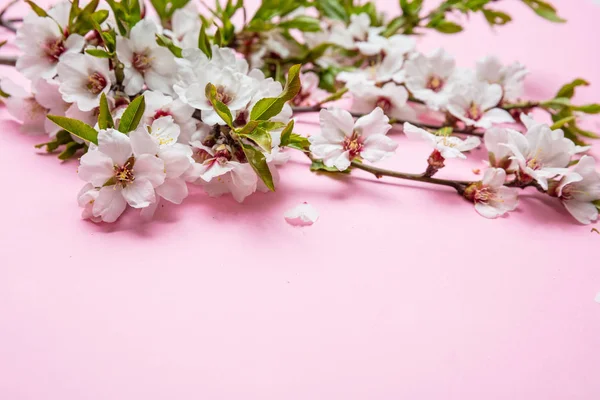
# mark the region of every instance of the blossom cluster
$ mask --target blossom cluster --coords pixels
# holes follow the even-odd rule
[[[290,158],[286,148],[301,151],[312,160],[311,169],[338,172],[359,168],[372,173],[454,187],[484,217],[495,218],[517,208],[519,190],[529,186],[559,199],[579,222],[586,224],[597,220],[600,203],[600,176],[581,138],[595,135],[577,126],[579,113],[600,113],[600,104],[575,105],[570,102],[576,87],[589,84],[580,78],[563,86],[554,98],[544,102],[523,101],[526,67],[516,62],[505,66],[494,56],[481,59],[474,69],[458,68],[453,57],[441,48],[428,54],[418,52],[413,32],[426,27],[449,34],[463,29],[444,17],[451,10],[467,13],[482,11],[491,25],[501,25],[511,18],[488,7],[489,0],[476,7],[469,2],[449,1],[422,17],[422,1],[401,2],[403,16],[390,19],[381,16],[370,2],[363,5],[332,0],[301,7],[292,3],[265,0],[249,21],[242,1],[218,4],[209,17],[200,14],[192,2],[164,0],[153,2],[154,10],[146,9],[142,1],[133,0],[120,2],[61,2],[46,11],[33,3],[14,39],[21,52],[15,67],[31,82],[31,94],[7,79],[0,80],[0,91],[11,115],[22,122],[22,132],[48,135],[48,141],[37,146],[51,152],[60,150],[59,159],[79,157],[78,175],[85,183],[77,198],[84,217],[97,222],[115,222],[128,207],[141,210],[142,216],[151,217],[161,201],[179,204],[188,196],[188,184],[200,185],[210,197],[230,193],[239,203],[254,192],[274,190],[280,178],[278,168]],[[405,174],[369,166],[393,156],[398,144],[389,134],[399,127],[409,139],[426,141],[431,147],[423,174]],[[463,159],[482,143],[489,152],[489,167],[479,181],[454,181],[435,177],[449,157]],[[304,112],[319,112],[320,132],[309,136],[294,133],[294,118]],[[549,113],[553,126],[533,120],[528,113],[536,108]],[[316,220],[315,211],[308,205],[301,206],[309,215],[290,213],[290,220]],[[231,18],[242,9],[245,23],[235,27]],[[541,16],[558,19],[552,6]]]

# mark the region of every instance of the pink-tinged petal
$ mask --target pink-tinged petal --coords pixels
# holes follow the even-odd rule
[[[391,125],[389,123],[389,118],[386,116],[381,108],[377,107],[370,113],[366,115],[359,118],[356,122],[353,129],[365,138],[367,138],[372,135],[386,135],[389,130],[391,129]]]
[[[240,164],[229,174],[231,179],[230,184],[228,185],[232,195],[236,201],[241,202],[248,196],[256,191],[258,178],[252,167],[248,164]]]
[[[238,163],[227,162],[222,164],[215,160],[211,161],[205,165],[206,167],[200,176],[204,181],[209,182],[213,179],[220,176],[224,175],[232,171]]]
[[[583,177],[579,174],[575,172],[567,172],[562,178],[559,183],[559,184],[556,189],[556,195],[561,198],[563,189],[568,185],[583,180]]]
[[[348,111],[338,108],[332,108],[328,109],[322,109],[319,116],[322,135],[324,137],[331,143],[342,143],[346,136],[351,136],[354,129],[354,120],[352,116]]]
[[[506,178],[506,173],[503,169],[497,168],[488,168],[484,173],[482,180],[482,184],[487,187],[496,188],[503,186],[505,182]]]
[[[132,67],[128,68],[126,66],[124,73],[124,77],[125,93],[130,96],[134,96],[141,91],[144,85],[144,76],[138,71]]]
[[[148,132],[144,126],[138,128],[129,134],[131,146],[136,157],[138,157],[145,154],[150,155],[156,155],[159,150],[159,146],[157,142]]]
[[[492,108],[496,106],[501,101],[503,95],[503,91],[501,86],[497,84],[493,84],[489,85],[484,85],[484,91],[482,101],[480,105],[483,110],[487,110]]]
[[[153,155],[143,155],[136,158],[133,170],[135,180],[139,179],[149,181],[154,188],[160,185],[164,182],[166,174],[163,160]]]
[[[106,130],[101,130],[98,135],[98,150],[110,157],[114,164],[121,166],[125,164],[125,162],[133,155],[130,139],[128,136],[114,129],[108,129]]]
[[[164,162],[166,174],[167,178],[174,178],[179,177],[185,173],[191,166],[193,162],[192,157],[192,151],[190,147],[185,145],[176,144],[174,145],[163,149],[159,152],[159,156]]]
[[[503,186],[498,188],[497,188],[495,196],[492,202],[493,205],[504,213],[515,210],[518,205],[518,189]]]
[[[188,189],[186,184],[184,180],[180,178],[176,178],[172,179],[166,179],[163,184],[156,188],[156,193],[161,197],[168,201],[176,204],[180,204],[188,195]]]
[[[436,147],[436,150],[438,150],[443,158],[446,159],[457,158],[461,159],[465,159],[468,157],[456,148],[443,145],[442,142],[439,142]]]
[[[122,195],[130,206],[134,208],[143,208],[148,206],[156,201],[156,199],[154,187],[151,182],[145,179],[135,179],[135,180],[122,189]]]
[[[498,217],[504,214],[505,212],[497,208],[496,208],[489,204],[481,203],[476,203],[475,206],[475,210],[482,216],[486,218],[493,219]]]
[[[89,151],[80,158],[80,165],[78,169],[78,176],[83,180],[90,183],[96,187],[102,187],[114,174],[114,165],[112,159],[105,154],[97,150],[93,151]]]
[[[122,191],[120,187],[112,186],[108,186],[100,189],[98,196],[94,202],[92,210],[94,216],[102,219],[102,221],[109,223],[115,222],[126,209],[127,203],[122,194]]]
[[[147,207],[142,208],[140,212],[140,214],[141,218],[147,221],[151,220],[154,216],[159,204],[160,204],[160,200],[158,197],[156,202],[152,203]]]
[[[384,135],[373,135],[368,137],[363,143],[363,149],[361,152],[361,157],[370,162],[377,162],[393,155],[398,145],[394,140]]]
[[[465,139],[466,140],[461,140],[457,145],[456,147],[459,151],[464,152],[469,151],[481,145],[481,141],[478,137],[474,136],[470,136]]]
[[[495,124],[507,123],[511,123],[515,122],[514,120],[508,111],[498,108],[493,109],[489,110],[483,114],[482,118],[478,121],[481,126],[485,125],[485,127],[490,127]]]
[[[435,146],[437,142],[436,136],[429,132],[423,129],[417,127],[407,122],[403,126],[403,130],[407,137],[411,140],[424,140],[430,143],[430,145]]]
[[[599,179],[600,175],[596,170],[595,159],[592,157],[584,154],[572,170],[576,172],[583,177],[590,178],[595,178]]]
[[[570,200],[566,201],[563,201],[563,204],[569,213],[579,222],[586,225],[598,219],[598,210],[594,204],[590,202],[585,202],[574,200]]]
[[[303,203],[287,211],[284,215],[285,220],[291,225],[296,226],[308,226],[313,224],[319,219],[319,214],[317,210],[311,205],[307,203]]]

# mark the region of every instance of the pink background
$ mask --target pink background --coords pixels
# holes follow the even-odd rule
[[[33,147],[41,138],[23,136],[0,109],[0,211],[0,400],[236,399],[315,400],[346,399],[486,399],[600,399],[600,305],[593,300],[600,287],[600,236],[575,222],[556,201],[525,191],[519,209],[507,218],[486,220],[448,189],[384,179],[379,181],[357,170],[349,180],[311,174],[304,159],[296,157],[281,171],[283,179],[276,194],[256,194],[240,205],[228,197],[213,200],[196,189],[182,207],[164,205],[153,223],[139,225],[136,211],[111,226],[81,221],[75,195],[83,184],[76,176],[77,162],[60,163],[53,155],[36,154]],[[453,36],[430,34],[422,39],[421,50],[443,45],[466,67],[487,53],[496,53],[506,62],[520,60],[532,70],[526,88],[531,98],[550,98],[562,83],[581,75],[594,84],[577,92],[577,101],[600,101],[600,68],[596,40],[600,35],[600,7],[589,0],[553,0],[569,23],[557,26],[540,19],[518,1],[503,1],[494,7],[509,11],[515,22],[492,32],[480,16],[473,17],[465,33]],[[422,172],[428,150],[398,135],[398,155],[386,165],[413,172]],[[296,228],[284,223],[283,212],[306,200],[322,213],[313,227]],[[439,175],[475,178],[470,169],[482,166],[483,151],[477,151],[468,162],[453,162]],[[299,124],[298,132],[313,133],[316,125]],[[592,120],[588,126],[600,130]]]

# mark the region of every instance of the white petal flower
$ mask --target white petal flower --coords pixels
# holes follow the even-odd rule
[[[188,144],[190,139],[196,128],[196,121],[192,117],[194,108],[184,103],[179,99],[175,99],[160,92],[147,90],[143,93],[146,105],[143,120],[146,125],[151,125],[156,120],[163,117],[168,116],[172,117],[174,121],[180,128],[179,142]]]
[[[455,75],[455,63],[454,58],[442,49],[438,49],[429,55],[419,54],[413,57],[406,62],[405,69],[405,74],[399,76],[402,79],[394,79],[400,83],[405,82],[407,87],[414,96],[416,98],[423,101],[431,108],[435,110],[444,108],[453,92],[453,79]]]
[[[502,88],[496,84],[489,84],[485,82],[474,82],[467,90],[455,94],[450,98],[446,109],[455,117],[462,121],[465,125],[478,127],[487,129],[496,124],[515,122],[512,116],[505,110],[496,107],[499,103],[502,97]]]
[[[470,136],[463,140],[455,136],[440,135],[436,135],[421,128],[415,126],[409,123],[405,123],[403,129],[408,138],[412,140],[424,140],[429,143],[433,149],[438,151],[444,159],[453,158],[457,158],[466,159],[466,155],[463,152],[469,151],[479,146],[481,142],[479,138],[475,136]]]
[[[146,208],[156,201],[155,188],[163,184],[165,177],[165,166],[163,161],[154,154],[134,154],[134,149],[142,147],[138,143],[138,137],[134,135],[130,137],[114,129],[108,129],[98,132],[98,146],[94,149],[89,150],[82,158],[78,171],[79,177],[100,190],[93,204],[92,211],[93,216],[105,222],[114,222],[122,213],[125,209],[127,204],[135,208]]]
[[[82,219],[89,219],[95,222],[101,222],[102,219],[99,217],[95,217],[93,213],[93,208],[95,200],[98,198],[100,190],[94,187],[91,183],[87,183],[81,190],[78,195],[78,203],[81,208],[83,208],[82,215]]]
[[[408,98],[408,92],[403,86],[399,86],[392,82],[389,82],[381,87],[364,83],[357,83],[346,85],[354,98],[352,107],[352,111],[363,114],[372,111],[375,107],[380,107],[388,117],[404,120],[408,120],[416,118],[416,112],[407,104]]]
[[[343,71],[337,74],[336,80],[350,84],[353,83],[369,83],[371,84],[387,82],[393,79],[398,83],[404,83],[404,72],[402,68],[404,64],[404,54],[396,50],[385,55],[380,63],[363,67],[352,71]]]
[[[392,128],[389,124],[389,119],[379,107],[369,114],[358,119],[355,123],[350,113],[337,107],[326,110],[321,110],[320,115],[321,134],[310,136],[310,151],[315,158],[322,159],[325,165],[329,167],[335,167],[341,171],[346,170],[354,159],[364,159],[370,162],[376,162],[393,155],[398,144],[385,135]]]
[[[527,182],[535,179],[544,190],[548,190],[548,179],[561,174],[565,172],[574,151],[574,143],[559,132],[553,132],[546,124],[532,124],[528,130],[526,135],[511,135],[506,145],[512,153],[511,159],[515,160],[519,167],[519,179],[523,182]]]
[[[560,198],[564,206],[575,219],[583,224],[589,224],[598,219],[598,207],[593,202],[600,200],[600,173],[596,170],[595,161],[591,156],[583,156],[571,171],[567,172],[560,180],[555,190],[555,195]]]
[[[180,8],[174,11],[172,18],[172,36],[176,44],[183,49],[190,48],[197,48],[198,44],[198,39],[201,26],[201,22],[198,16],[198,12],[191,2],[184,8]],[[191,6],[191,10],[187,8]]]
[[[487,150],[488,149],[490,166],[492,167],[505,169],[506,171],[511,172],[517,168],[517,164],[515,160],[511,158],[512,154],[511,150],[506,145],[509,141],[511,136],[523,136],[522,133],[512,129],[506,128],[494,127],[487,130],[484,135],[484,143]]]
[[[87,54],[67,54],[62,56],[57,68],[58,72],[58,78],[60,82],[59,90],[65,102],[76,103],[79,109],[83,111],[89,111],[97,107],[102,93],[108,93],[114,80],[114,74],[109,68],[109,63],[107,59],[97,58]]]
[[[56,75],[58,62],[62,60],[65,55],[79,53],[84,46],[85,40],[82,36],[75,34],[68,35],[64,33],[68,20],[68,8],[71,3],[63,2],[48,11],[49,17],[41,17],[32,12],[27,16],[17,33],[16,42],[23,53],[17,60],[16,68],[31,80],[40,78],[51,79]],[[67,8],[67,21],[63,20],[64,8]]]
[[[251,166],[247,163],[229,162],[234,167],[229,171],[216,177],[209,182],[203,183],[203,187],[206,193],[212,197],[218,197],[224,194],[231,193],[233,197],[236,201],[241,202],[248,196],[255,192],[257,188],[258,178]]]
[[[288,210],[284,215],[285,220],[291,225],[296,226],[307,226],[311,225],[315,223],[319,217],[318,211],[311,205],[305,202],[300,204],[292,209]]]
[[[472,185],[465,191],[465,197],[474,202],[476,211],[481,215],[487,218],[495,218],[501,216],[510,211],[513,211],[518,205],[518,193],[517,189],[504,186],[506,178],[506,172],[502,169],[490,168],[485,171],[482,181]]]
[[[169,94],[173,93],[172,87],[177,69],[174,55],[168,49],[157,44],[155,36],[158,29],[155,23],[147,19],[143,19],[132,28],[129,38],[119,37],[117,41],[117,55],[125,67],[124,71],[125,77],[124,81],[125,91],[130,96],[137,94],[142,90],[145,83],[150,90],[154,90]]]
[[[499,84],[503,90],[503,99],[514,100],[523,95],[523,85],[524,79],[528,73],[524,65],[517,62],[505,67],[495,56],[489,56],[482,59],[477,62],[476,73],[478,79],[493,84]]]

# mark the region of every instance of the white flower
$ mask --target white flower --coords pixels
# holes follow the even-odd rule
[[[176,124],[171,116],[164,116],[153,121],[151,125],[147,127],[147,131],[155,144],[160,148],[171,146],[177,143],[180,132],[180,127]]]
[[[70,6],[69,1],[58,4],[47,12],[50,17],[41,17],[32,12],[25,18],[16,35],[16,43],[23,52],[17,61],[16,68],[28,78],[33,80],[41,78],[50,79],[56,75],[58,62],[66,55],[79,53],[84,46],[85,40],[82,36],[75,34],[66,34],[65,29],[68,23],[68,13]]]
[[[574,146],[573,142],[562,135],[562,131],[553,133],[547,125],[543,124],[533,124],[528,130],[526,135],[510,135],[506,146],[511,150],[512,154],[511,158],[517,162],[519,169],[518,174],[521,181],[526,182],[535,179],[544,190],[548,190],[548,179],[566,172],[566,168],[569,163],[574,150]]]
[[[485,82],[474,82],[469,88],[461,93],[454,94],[449,100],[447,107],[448,112],[468,126],[473,126],[487,129],[496,124],[514,122],[512,116],[505,110],[496,107],[499,103],[502,97],[502,88],[496,84],[489,84]]]
[[[301,83],[301,87],[300,91],[292,101],[295,106],[310,106],[327,97],[327,93],[319,88],[319,83],[320,81],[318,75],[312,72],[306,72],[301,74],[300,79]]]
[[[485,131],[484,138],[484,143],[489,155],[490,167],[501,168],[509,172],[513,172],[517,168],[517,164],[515,160],[511,158],[513,152],[506,145],[509,141],[511,136],[523,136],[522,133],[512,129],[497,127],[493,127]]]
[[[163,117],[154,122],[152,128],[152,134],[148,134],[148,129],[141,127],[137,129],[130,134],[134,154],[155,154],[164,164],[164,181],[159,185],[155,187],[156,195],[174,204],[180,204],[188,195],[186,180],[187,173],[194,163],[192,156],[193,152],[190,146],[175,142],[177,141],[173,134],[162,133],[162,138],[167,137],[170,139],[168,143],[157,141],[154,133],[157,124],[165,125],[164,130],[172,129],[177,126],[170,121],[170,117]],[[145,210],[147,218],[154,213],[154,206],[148,210]],[[156,206],[157,202],[151,204]]]
[[[101,222],[103,218],[94,216],[93,209],[94,203],[98,196],[100,191],[99,189],[94,187],[91,183],[87,183],[80,191],[78,195],[78,203],[81,208],[83,208],[82,215],[82,219],[89,219],[95,222]]]
[[[377,162],[392,155],[397,148],[398,144],[385,135],[392,128],[388,123],[389,119],[380,108],[375,108],[371,113],[360,118],[355,123],[350,113],[342,109],[334,108],[326,110],[320,110],[320,116],[321,134],[310,136],[310,150],[315,158],[322,159],[325,165],[329,167],[335,167],[341,171],[346,170],[354,159],[364,159],[370,162]]]
[[[489,56],[482,59],[477,62],[476,73],[478,79],[493,84],[499,84],[502,88],[504,92],[503,98],[511,100],[519,98],[523,93],[523,85],[524,79],[528,73],[524,65],[516,62],[505,67],[495,56]]]
[[[348,83],[368,82],[372,84],[377,83],[387,82],[393,79],[398,83],[404,83],[404,72],[402,68],[404,64],[404,55],[399,52],[392,52],[387,54],[380,63],[373,65],[368,65],[352,71],[342,71],[336,76],[336,80]]]
[[[465,197],[474,202],[476,211],[485,218],[495,218],[501,216],[510,211],[515,210],[518,205],[518,193],[517,189],[504,186],[506,178],[506,172],[502,169],[490,168],[485,171],[482,181],[468,187],[465,193]]]
[[[107,59],[99,58],[86,54],[67,54],[62,57],[57,67],[60,84],[59,90],[65,102],[76,103],[80,110],[85,111],[89,111],[97,107],[102,93],[108,94],[114,79],[114,74],[109,68],[109,63]]]
[[[89,151],[82,157],[78,172],[80,178],[99,189],[98,195],[93,204],[92,215],[106,222],[114,222],[122,213],[128,204],[134,208],[146,208],[156,201],[155,188],[161,185],[165,180],[165,163],[154,154],[150,154],[139,151],[134,151],[138,140],[135,135],[130,137],[114,129],[108,129],[98,132],[98,147]]]
[[[201,26],[201,21],[198,17],[198,13],[191,2],[184,8],[176,9],[173,14],[171,22],[172,28],[172,36],[176,44],[182,48],[197,48],[198,44],[198,39]],[[193,9],[187,9],[190,5]]]
[[[592,202],[600,200],[600,174],[596,171],[595,161],[592,157],[584,155],[574,167],[571,171],[567,172],[557,184],[555,195],[560,198],[563,204],[570,214],[578,221],[583,224],[589,224],[598,219],[598,207]]]
[[[416,114],[412,108],[407,104],[408,98],[408,93],[404,87],[396,85],[394,82],[388,82],[382,87],[366,84],[368,83],[359,83],[351,84],[347,86],[354,98],[352,109],[353,112],[365,114],[377,107],[381,108],[387,116],[398,119],[404,120],[408,120],[416,118]]]
[[[407,87],[415,98],[423,101],[431,108],[435,110],[444,108],[453,92],[453,87],[452,80],[455,73],[455,63],[454,58],[442,49],[438,49],[429,55],[418,54],[407,61],[405,67],[405,75],[400,75],[400,79],[394,78],[399,83],[405,82]]]
[[[56,115],[63,115],[68,107],[67,103],[63,102],[58,90],[58,86],[55,81],[48,82],[44,79],[40,79],[35,82],[33,86],[33,94],[29,94],[19,86],[4,78],[1,86],[3,91],[12,95],[5,100],[8,112],[16,119],[22,122],[20,130],[25,133],[35,135],[39,135],[48,133],[52,139],[61,128],[45,117],[49,114]]]
[[[347,27],[342,24],[334,24],[331,29],[330,37],[328,41],[346,49],[352,49],[356,48],[356,41],[363,41],[367,40],[371,23],[370,18],[365,12],[360,14],[354,14],[350,16],[351,20],[350,24]]]
[[[184,103],[179,99],[175,99],[160,92],[147,90],[143,93],[146,105],[143,120],[146,125],[152,125],[153,121],[166,116],[172,117],[176,124],[178,124],[181,130],[179,140],[182,143],[187,144],[195,130],[196,126],[196,122],[192,117],[194,108]]]
[[[291,225],[296,226],[308,226],[313,224],[318,220],[319,214],[317,210],[311,205],[305,202],[300,204],[292,209],[288,210],[284,215],[285,220]]]
[[[131,96],[137,94],[142,90],[145,83],[150,90],[156,90],[168,94],[173,94],[172,87],[177,68],[174,56],[167,48],[159,46],[156,41],[157,26],[149,20],[141,20],[131,30],[129,38],[119,37],[117,41],[117,55],[125,67],[124,72],[125,76],[124,83],[126,93]]]
[[[417,127],[407,122],[404,125],[403,129],[408,138],[412,140],[424,140],[430,144],[433,149],[438,151],[444,159],[453,158],[457,158],[466,159],[466,155],[463,152],[469,151],[479,146],[481,142],[479,138],[475,136],[470,136],[463,140],[455,136],[441,135],[436,135],[425,130]]]
[[[368,36],[366,41],[356,43],[358,50],[363,54],[369,56],[374,56],[380,54],[386,54],[395,53],[403,56],[413,51],[415,47],[415,42],[413,38],[403,35],[397,35],[387,38],[380,35],[380,29],[369,29]]]
[[[245,75],[227,68],[221,69],[211,64],[207,64],[194,82],[188,85],[182,84],[174,87],[182,101],[197,109],[201,110],[202,121],[210,125],[219,124],[224,126],[225,123],[214,110],[212,105],[206,96],[205,89],[208,83],[212,83],[216,87],[217,93],[217,99],[226,104],[233,114],[240,110],[244,109],[250,101],[254,93],[255,89],[254,81]]]

